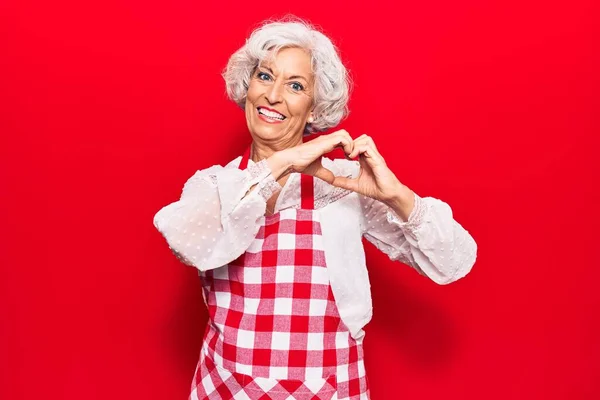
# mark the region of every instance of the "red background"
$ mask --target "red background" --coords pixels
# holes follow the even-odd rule
[[[178,198],[184,183],[196,170],[237,157],[249,141],[243,113],[226,99],[220,71],[258,22],[292,12],[319,25],[338,45],[355,81],[350,117],[340,125],[354,136],[370,133],[400,180],[421,195],[441,198],[452,206],[455,218],[475,237],[479,247],[477,263],[466,279],[441,287],[366,245],[374,300],[374,320],[366,327],[366,362],[374,399],[600,399],[599,257],[596,230],[599,221],[598,109],[598,13],[594,1],[542,2],[461,0],[395,3],[302,1],[292,7],[276,2],[211,2],[183,1],[152,4],[143,1],[57,2],[3,1],[0,5],[0,176],[1,180],[0,235],[0,399],[178,399],[187,398],[206,320],[196,271],[179,263],[151,222],[155,211]]]

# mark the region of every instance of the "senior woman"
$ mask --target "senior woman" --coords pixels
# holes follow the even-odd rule
[[[182,262],[199,269],[209,318],[191,391],[190,399],[369,399],[369,391],[363,358],[363,328],[372,317],[370,287],[361,238],[365,237],[393,260],[402,262],[439,284],[448,284],[466,275],[475,263],[477,246],[470,234],[453,219],[451,208],[443,201],[430,197],[420,197],[398,180],[368,135],[352,138],[344,129],[305,142],[305,135],[336,126],[347,113],[349,85],[347,73],[331,40],[303,21],[280,21],[263,24],[230,59],[224,74],[228,96],[244,109],[252,143],[245,153],[227,164],[198,171],[186,182],[179,200],[162,208],[154,217],[154,225],[166,239],[171,249]],[[332,160],[322,156],[339,146],[349,158]]]

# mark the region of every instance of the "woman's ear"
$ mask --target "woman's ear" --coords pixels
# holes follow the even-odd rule
[[[312,111],[309,115],[308,122],[309,123],[313,123],[314,121],[314,115]]]

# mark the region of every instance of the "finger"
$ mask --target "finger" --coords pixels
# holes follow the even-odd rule
[[[339,130],[333,133],[333,135],[336,135],[344,137],[352,141],[354,140],[352,138],[348,131],[341,129],[343,130]]]
[[[365,167],[365,163],[369,165],[372,169],[373,168],[380,165],[386,165],[385,160],[373,149],[372,145],[367,143],[368,144],[359,145],[358,151],[356,152],[358,156],[361,165],[361,169]]]
[[[357,143],[368,143],[372,146],[374,151],[378,154],[381,155],[379,152],[379,150],[375,144],[375,142],[371,136],[367,135],[361,135],[355,139],[354,142]]]
[[[364,149],[364,146],[367,146],[369,149],[367,156],[372,159],[385,163],[383,156],[379,152],[375,146],[374,141],[369,136],[365,136],[359,140],[354,146],[354,152],[349,156],[353,159],[362,154],[356,150],[357,148]]]
[[[373,150],[371,145],[365,141],[364,141],[360,143],[355,143],[354,148],[352,152],[349,156],[353,159],[360,155],[364,154],[367,157],[372,157],[376,155]]]
[[[371,145],[373,151],[376,155],[381,156],[378,150],[372,137],[365,135],[366,137],[366,142]]]
[[[335,176],[332,171],[331,171],[320,165],[318,169],[312,175],[332,185],[335,179]]]
[[[353,140],[355,144],[361,144],[368,143],[370,137],[368,135],[364,134],[360,136]]]
[[[375,144],[373,138],[368,135],[364,134],[353,141],[355,142],[355,146],[358,144],[370,144],[372,148],[373,152],[372,150],[373,155],[381,156]]]
[[[359,187],[358,183],[358,179],[354,178],[350,178],[342,176],[334,176],[334,179],[330,182],[328,182],[334,186],[344,189],[353,191],[357,191]]]
[[[355,142],[363,142],[367,141],[370,137],[370,136],[366,134],[363,134],[354,139]]]
[[[353,159],[355,159],[358,155],[358,149],[365,145],[366,144],[365,139],[365,135],[361,135],[360,137],[354,140],[353,145],[353,150],[349,155],[348,153],[348,158]]]
[[[344,149],[346,155],[347,155],[352,151],[353,143],[354,141],[350,135],[346,130],[342,129],[332,133],[331,135],[341,137],[348,141],[350,144],[350,146],[345,146]],[[350,149],[347,148],[350,147]]]
[[[351,139],[349,132],[344,129],[341,129],[331,133],[330,135],[340,135],[345,136]]]
[[[346,155],[352,152],[354,144],[352,138],[348,135],[344,135],[338,134],[340,135],[334,135],[330,138],[331,142],[330,141],[331,146],[330,151],[337,147],[341,147]]]
[[[346,158],[350,160],[352,160],[357,157],[355,156],[357,155],[352,155],[357,145],[363,142],[367,136],[366,134],[363,134],[361,135],[355,139],[353,139],[353,149],[351,153],[347,154],[346,153]]]

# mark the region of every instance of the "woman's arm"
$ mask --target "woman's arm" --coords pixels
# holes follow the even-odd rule
[[[259,228],[258,220],[264,215],[267,200],[281,188],[272,175],[266,159],[243,170],[216,166],[196,172],[184,185],[180,199],[160,209],[153,218],[154,225],[165,238],[174,254],[184,263],[197,268],[202,271],[212,269],[226,264],[237,258],[249,247]]]
[[[400,261],[415,268],[418,272],[439,284],[447,284],[455,281],[463,277],[470,271],[476,260],[477,245],[472,236],[458,222],[454,220],[452,210],[448,204],[438,199],[431,197],[422,198],[414,193],[414,206],[406,221],[384,203],[361,195],[361,209],[363,214],[364,228],[364,236],[379,249],[388,255],[390,259]]]
[[[331,178],[331,172],[321,167],[320,156],[338,146],[344,146],[346,151],[350,151],[351,139],[348,133],[343,130],[317,138],[310,142],[278,152],[244,170],[216,166],[197,172],[185,184],[180,200],[166,206],[155,215],[154,224],[168,242],[170,248],[181,261],[202,271],[219,267],[228,263],[243,254],[257,234],[259,227],[258,221],[264,214],[267,200],[282,187],[275,180],[293,171],[311,173],[318,177]]]
[[[470,234],[454,219],[449,205],[440,200],[431,197],[421,198],[400,182],[390,169],[369,135],[363,135],[354,140],[349,158],[359,157],[359,162],[351,163],[350,168],[354,168],[350,177],[340,177],[335,180],[337,186],[357,192],[361,198],[360,207],[363,218],[363,235],[392,259],[404,262],[439,284],[446,284],[461,278],[469,272],[475,262],[477,246]]]

